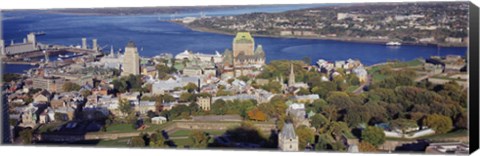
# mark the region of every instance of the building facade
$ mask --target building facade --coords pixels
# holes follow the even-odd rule
[[[123,70],[121,75],[123,76],[127,76],[131,74],[135,75],[139,75],[140,73],[140,58],[138,53],[138,49],[136,46],[134,42],[130,41],[127,45],[125,49],[125,52],[123,62]]]
[[[233,51],[226,50],[224,54],[224,66],[228,68],[234,68],[229,72],[233,72],[234,76],[240,76],[254,74],[254,71],[262,67],[265,63],[265,53],[261,45],[259,45],[255,49],[255,43],[253,37],[247,32],[238,32],[236,36],[233,41],[232,46]]]
[[[197,97],[197,103],[200,107],[203,110],[208,111],[210,110],[211,102],[211,97]]]

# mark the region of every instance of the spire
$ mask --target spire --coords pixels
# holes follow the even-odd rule
[[[289,77],[288,84],[289,86],[293,86],[295,83],[295,76],[294,71],[293,64],[291,64],[291,68]]]
[[[110,56],[113,57],[114,57],[114,52],[113,45],[111,45],[110,52]]]

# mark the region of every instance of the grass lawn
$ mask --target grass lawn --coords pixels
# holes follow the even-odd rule
[[[134,132],[138,130],[134,129],[133,125],[131,124],[118,124],[116,123],[108,126],[107,127],[107,133],[111,133],[113,132],[119,133],[130,132]]]
[[[436,134],[429,136],[425,137],[425,139],[441,139],[457,137],[468,136],[468,130],[460,129],[462,130],[456,130],[452,132],[443,134]]]
[[[173,133],[168,135],[171,137],[188,136],[190,136],[191,135],[193,131],[191,130],[178,130]],[[199,130],[207,133],[209,133],[211,135],[220,135],[224,133],[226,131],[218,130]]]
[[[391,67],[396,68],[405,67],[409,67],[422,65],[422,62],[420,60],[416,59],[411,61],[405,62],[399,62],[392,64],[391,63]]]
[[[97,146],[112,147],[126,147],[127,145],[127,143],[130,138],[118,138],[120,139],[110,140],[102,140],[99,142],[98,142]]]

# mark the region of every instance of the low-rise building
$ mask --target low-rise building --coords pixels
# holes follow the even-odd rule
[[[152,125],[153,124],[162,124],[167,122],[167,119],[166,118],[162,116],[157,116],[159,117],[155,117],[151,118]]]
[[[197,97],[197,103],[200,107],[202,109],[206,111],[209,111],[211,108],[210,109],[212,98],[207,96],[208,97]]]

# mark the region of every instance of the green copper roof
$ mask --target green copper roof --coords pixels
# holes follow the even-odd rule
[[[251,36],[249,32],[239,32],[236,35],[235,39],[234,37],[234,43],[253,43],[254,41],[253,37]]]

